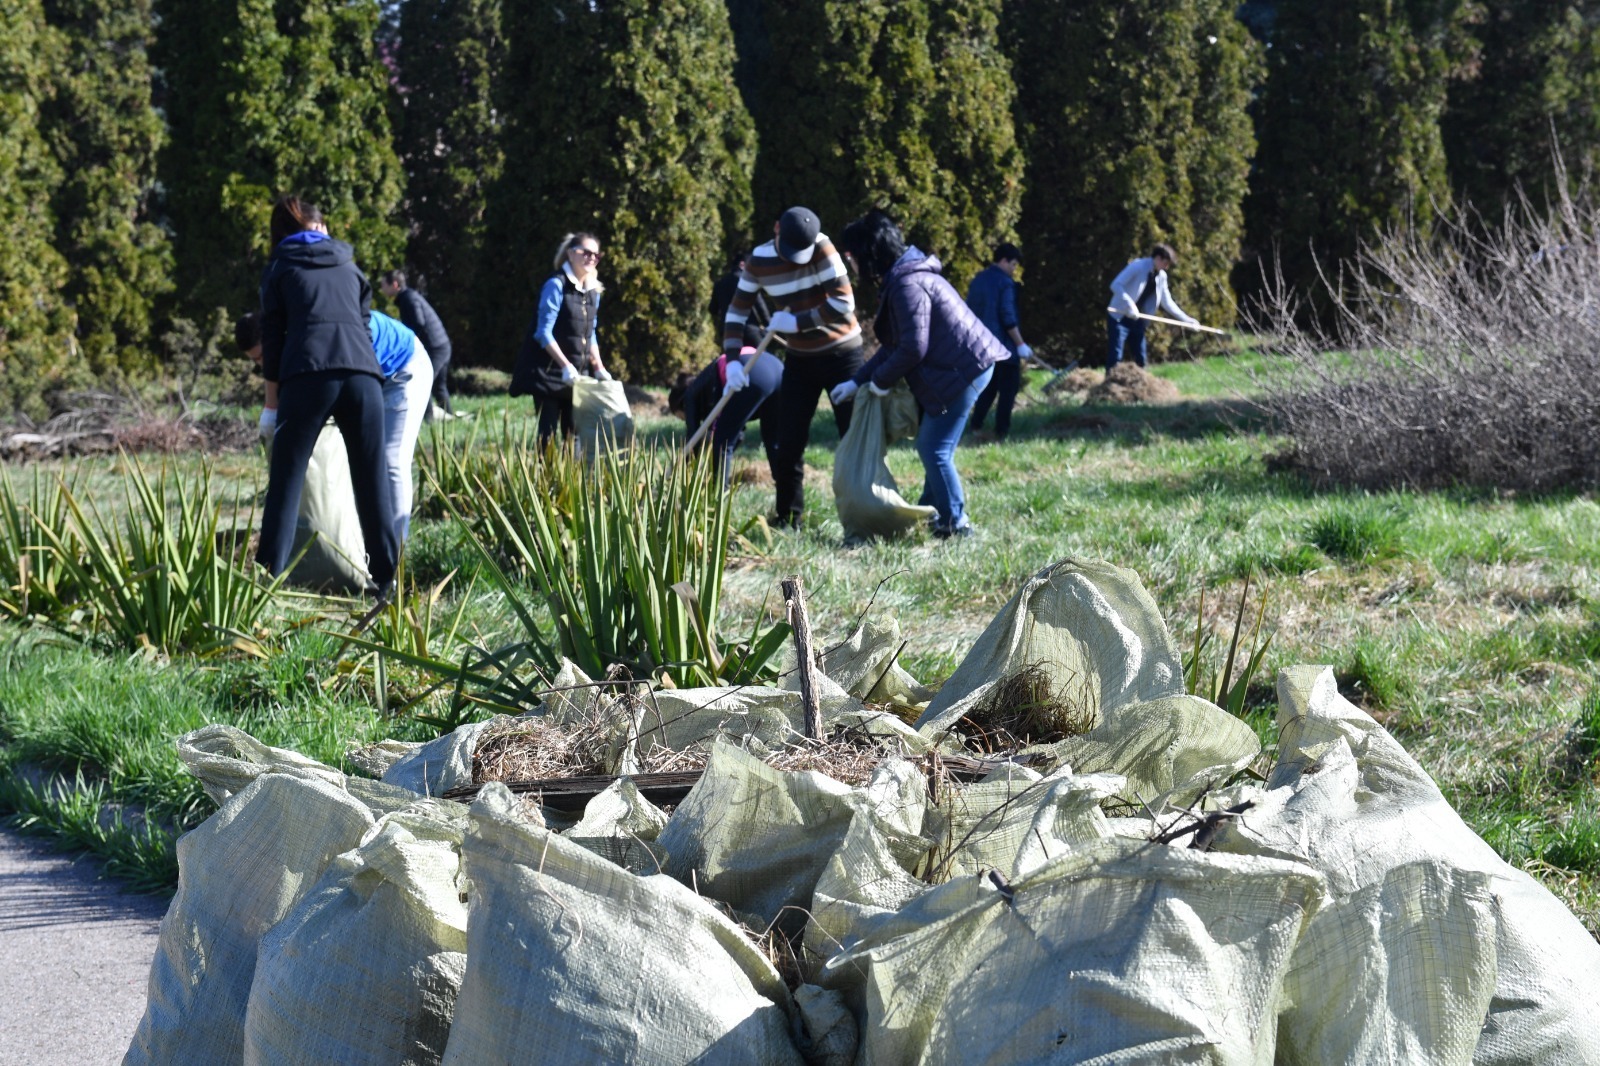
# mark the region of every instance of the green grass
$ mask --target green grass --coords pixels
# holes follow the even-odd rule
[[[897,614],[907,645],[900,661],[924,681],[947,676],[1025,577],[1063,555],[1105,559],[1139,573],[1181,645],[1189,645],[1202,589],[1214,655],[1223,653],[1245,575],[1267,603],[1265,679],[1291,663],[1328,663],[1349,697],[1382,720],[1440,784],[1471,824],[1508,859],[1535,872],[1600,931],[1599,765],[1600,505],[1586,495],[1504,499],[1481,493],[1377,494],[1315,490],[1267,460],[1284,449],[1250,407],[1251,372],[1266,356],[1159,367],[1184,395],[1165,409],[1088,408],[1069,398],[1040,403],[1033,373],[1005,445],[965,443],[956,456],[980,536],[955,543],[912,538],[845,548],[828,487],[837,434],[822,402],[808,452],[807,517],[801,531],[735,538],[723,595],[722,624],[746,629],[764,602],[771,618],[776,580],[793,572],[804,576],[817,639],[842,638],[878,587],[876,609]],[[134,803],[142,788],[178,813],[194,794],[171,755],[171,737],[207,720],[233,722],[265,739],[337,763],[345,741],[426,729],[410,717],[381,717],[369,677],[329,686],[331,649],[306,632],[265,663],[125,660],[82,648],[57,648],[0,626],[17,650],[0,657],[0,742],[7,755],[107,784],[107,800]],[[457,569],[440,609],[452,610],[479,564],[455,526],[432,517],[416,522],[408,563],[417,582],[430,585]],[[518,621],[491,583],[481,579],[463,617],[471,640],[491,648],[508,642]],[[219,492],[244,484],[246,507],[261,483],[260,457],[246,454],[214,464]],[[735,531],[772,509],[772,488],[736,478],[731,513]],[[1260,681],[1245,693],[1243,714],[1269,745],[1275,743],[1273,692]],[[531,404],[502,397],[467,397],[457,404],[482,419],[531,418]],[[888,463],[909,498],[921,488],[921,465],[908,442],[891,448]],[[114,462],[82,463],[85,492],[121,496]],[[754,426],[734,470],[760,472],[765,466]],[[681,423],[650,416],[639,421],[645,439],[681,433]],[[439,427],[441,446],[464,448],[472,422]],[[424,498],[419,514],[443,513]]]

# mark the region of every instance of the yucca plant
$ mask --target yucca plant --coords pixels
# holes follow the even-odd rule
[[[1238,716],[1242,714],[1249,685],[1259,671],[1272,639],[1272,634],[1261,637],[1266,607],[1265,597],[1259,603],[1253,627],[1247,623],[1247,603],[1251,582],[1247,574],[1241,591],[1232,632],[1221,671],[1209,662],[1214,634],[1204,625],[1205,589],[1201,589],[1192,651],[1186,656],[1185,669],[1186,689],[1190,694],[1200,696]]]
[[[453,513],[481,519],[483,509],[478,496],[480,482],[499,490],[499,478],[505,471],[500,456],[533,454],[537,451],[536,422],[526,419],[512,420],[507,412],[499,420],[483,419],[469,423],[464,434],[437,422],[430,423],[417,454],[419,493],[413,511],[427,517],[445,517]]]
[[[369,679],[381,711],[389,710],[392,690],[405,684],[392,676],[390,659],[407,666],[436,672],[451,669],[450,662],[462,647],[461,626],[474,589],[471,583],[452,614],[441,608],[443,595],[455,576],[454,570],[428,589],[420,588],[407,576],[403,556],[394,583],[395,592],[373,618],[365,634],[347,639],[344,646],[358,648],[360,655],[344,657],[324,683],[325,688],[348,684],[354,679]],[[400,706],[412,706],[438,689],[437,685],[413,684],[411,695],[400,694]],[[418,715],[426,721],[436,721],[428,715]]]
[[[135,458],[124,456],[129,473],[124,485],[125,507],[120,518],[106,516],[92,500],[85,503],[67,484],[61,483],[62,502],[71,518],[70,533],[41,524],[39,528],[75,587],[97,630],[129,650],[208,653],[230,648],[259,655],[264,653],[253,633],[283,579],[262,580],[237,559],[232,548],[232,530],[223,528],[208,463],[192,481],[173,473],[165,466],[153,481]],[[239,513],[241,494],[235,489],[232,513]]]
[[[74,557],[82,550],[69,526],[66,492],[62,483],[35,470],[27,497],[19,495],[8,473],[0,468],[0,617],[52,619],[62,618],[76,596],[70,570],[50,540],[42,533],[42,526],[56,531],[65,554]]]
[[[730,529],[730,502],[708,464],[698,459],[679,463],[674,449],[645,446],[609,451],[586,463],[567,449],[504,452],[491,478],[476,479],[476,501],[483,509],[485,529],[472,532],[486,561],[490,555],[484,534],[544,591],[562,652],[593,678],[619,663],[636,678],[655,677],[679,686],[747,683],[774,677],[770,661],[789,634],[782,623],[761,630],[759,617],[746,642],[724,641],[716,629]]]

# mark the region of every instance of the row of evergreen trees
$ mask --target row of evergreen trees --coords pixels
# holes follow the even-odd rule
[[[713,277],[729,253],[763,239],[785,205],[807,203],[832,231],[871,205],[888,206],[963,285],[996,239],[1020,239],[1027,253],[1026,335],[1094,351],[1110,274],[1155,239],[1178,245],[1180,299],[1205,320],[1225,322],[1265,256],[1280,255],[1290,283],[1308,284],[1316,270],[1408,216],[1423,224],[1462,196],[1492,215],[1518,185],[1548,195],[1553,135],[1576,175],[1600,153],[1600,4],[1540,0],[1225,0],[302,0],[0,0],[0,409],[38,409],[51,390],[156,370],[180,324],[248,308],[266,252],[266,217],[273,194],[293,189],[316,200],[370,272],[408,263],[448,322],[461,362],[508,365],[557,241],[567,229],[590,228],[605,241],[608,296],[601,332],[610,364],[645,379],[713,350],[705,309]]]

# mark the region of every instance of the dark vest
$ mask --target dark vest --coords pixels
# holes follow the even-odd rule
[[[594,328],[597,314],[597,290],[580,290],[563,270],[558,276],[562,286],[562,298],[553,328],[554,340],[578,372],[587,373],[591,371],[588,342]],[[510,392],[512,396],[530,395],[551,396],[571,387],[562,384],[559,365],[535,339],[537,316],[529,326],[515,364]]]

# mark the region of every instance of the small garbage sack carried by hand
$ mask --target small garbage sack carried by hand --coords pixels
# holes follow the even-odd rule
[[[900,495],[896,482],[885,461],[888,443],[916,432],[915,400],[904,384],[897,384],[888,397],[878,397],[870,389],[856,393],[850,427],[836,451],[833,484],[836,506],[846,537],[896,536],[927,521],[936,514],[936,508],[910,504]]]
[[[623,384],[615,379],[602,381],[580,375],[573,383],[573,425],[584,455],[592,458],[610,449],[631,443],[633,432],[633,419]]]
[[[342,432],[331,424],[323,427],[308,464],[293,543],[294,554],[306,550],[292,566],[289,582],[322,592],[356,594],[368,586],[365,543],[357,514],[352,479]]]

